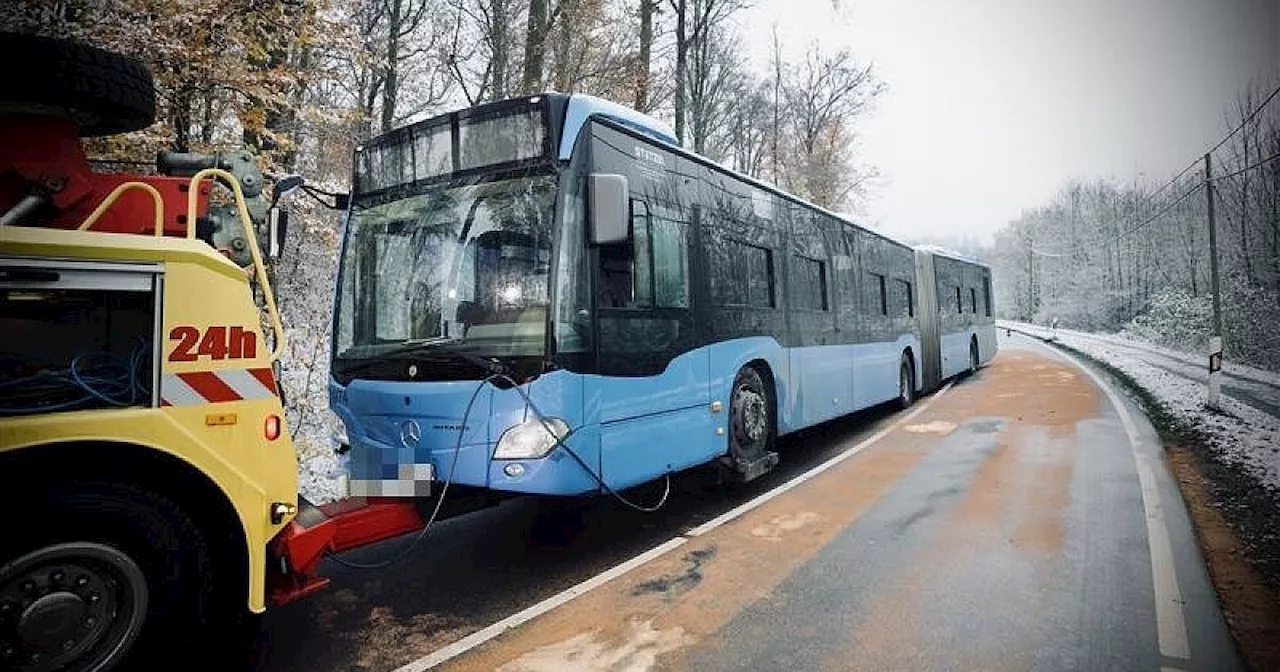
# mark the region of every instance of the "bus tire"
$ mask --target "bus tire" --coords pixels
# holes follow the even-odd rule
[[[194,523],[164,496],[123,484],[87,482],[61,485],[41,490],[33,501],[42,504],[6,543],[11,550],[0,557],[0,662],[5,669],[28,670],[60,669],[91,670],[173,668],[175,655],[190,654],[198,641],[216,596],[208,547]]]
[[[900,366],[898,405],[901,409],[905,409],[911,406],[915,400],[914,377],[914,367],[910,358],[904,352]]]
[[[972,338],[970,346],[970,357],[968,373],[971,376],[976,374],[980,366],[979,350],[976,338]]]
[[[739,370],[734,381],[730,396],[729,413],[730,417],[729,456],[734,463],[740,465],[753,463],[764,457],[771,451],[775,433],[774,408],[773,395],[766,385],[759,371],[750,365]]]

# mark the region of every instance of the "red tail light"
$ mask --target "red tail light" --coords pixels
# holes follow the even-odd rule
[[[279,416],[275,415],[270,415],[265,419],[264,426],[264,435],[267,440],[272,441],[278,439],[281,433],[282,424]]]

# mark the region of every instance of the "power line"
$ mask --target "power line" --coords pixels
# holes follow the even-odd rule
[[[1203,187],[1203,183],[1196,185],[1139,224],[1110,238],[1103,241],[1099,244],[1105,246],[1132,235],[1157,219],[1198,191]],[[1062,253],[1047,252],[1031,248],[1031,252],[1039,256],[1056,258],[1067,257],[1083,247],[1078,245],[1074,249]]]
[[[1278,95],[1280,95],[1280,86],[1276,87],[1244,120],[1206,153],[1212,153],[1224,145],[1237,133],[1249,123]]]
[[[1149,194],[1144,195],[1148,199],[1153,199],[1166,189],[1174,184],[1184,176],[1190,170],[1200,165],[1202,159],[1195,159],[1172,178],[1161,186]]]
[[[1280,86],[1278,86],[1237,126],[1225,136],[1215,145],[1205,153],[1213,153],[1224,145],[1259,114],[1280,92]],[[1153,198],[1174,184],[1188,172],[1201,164],[1202,159],[1197,158],[1180,171],[1172,178],[1147,196],[1149,198]]]
[[[1232,130],[1204,154],[1211,154],[1223,146],[1258,115],[1266,106],[1280,94],[1280,86],[1278,86],[1259,104]],[[1196,185],[1138,225],[1105,241],[1104,246],[1137,232],[1183,201],[1202,187],[1203,183]],[[1177,182],[1191,170],[1201,164],[1202,159],[1196,159],[1189,164],[1157,189],[1146,196],[1147,199],[1152,199]],[[1258,168],[1272,161],[1280,159],[1280,152],[1232,173],[1211,178],[1211,182],[1216,183]],[[1047,252],[1031,247],[1030,251],[1037,256],[1058,258],[1069,256],[1083,248],[1077,244],[1073,249],[1065,252]]]
[[[1264,159],[1258,161],[1251,165],[1226,175],[1214,176],[1211,181],[1216,182],[1238,176],[1244,173],[1258,168],[1272,161],[1280,159],[1280,153],[1276,153]]]

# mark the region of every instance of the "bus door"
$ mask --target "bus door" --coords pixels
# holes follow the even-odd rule
[[[724,437],[715,435],[715,415],[710,412],[709,353],[701,344],[700,330],[694,319],[691,268],[698,265],[691,251],[696,233],[692,218],[678,207],[635,197],[631,201],[631,237],[628,242],[598,246],[595,282],[599,376],[587,377],[588,416],[600,418],[601,471],[609,487],[626,487],[712,459]]]

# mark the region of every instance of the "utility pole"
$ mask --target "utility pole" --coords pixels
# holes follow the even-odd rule
[[[1211,154],[1207,152],[1204,156],[1205,176],[1205,185],[1207,201],[1207,214],[1209,233],[1211,284],[1213,313],[1213,332],[1210,337],[1209,345],[1208,407],[1215,409],[1219,409],[1222,357],[1222,324],[1217,241],[1214,202],[1214,188],[1212,174]]]
[[[1034,250],[1029,236],[1026,241],[1027,245],[1028,261],[1028,305],[1027,322],[1033,322],[1035,311],[1034,263]]]

